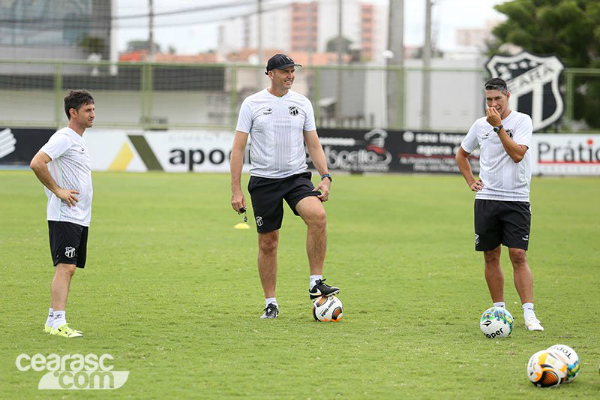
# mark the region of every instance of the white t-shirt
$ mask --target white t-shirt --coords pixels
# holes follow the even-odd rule
[[[531,164],[530,151],[526,152],[521,162],[515,163],[510,157],[504,148],[498,136],[491,126],[484,117],[479,119],[473,124],[461,145],[467,153],[472,153],[478,146],[480,150],[480,178],[484,185],[483,189],[476,193],[476,198],[480,199],[510,201],[520,201],[529,202],[529,198],[531,175]],[[513,110],[502,122],[504,129],[517,144],[530,147],[532,138],[532,119],[527,115]]]
[[[241,107],[236,130],[251,134],[250,157],[252,166],[249,173],[253,176],[269,178],[284,178],[307,170],[306,157],[303,132],[316,130],[313,108],[311,102],[304,96],[291,90],[286,95],[279,97],[273,95],[266,89],[246,98]]]
[[[44,189],[48,198],[47,211],[47,220],[69,222],[89,227],[91,218],[91,209],[93,193],[91,171],[91,163],[88,150],[84,139],[77,133],[69,128],[64,128],[57,131],[41,149],[45,153],[53,160],[47,164],[52,177],[61,188],[75,190],[80,193],[76,196],[79,200],[74,206],[70,207],[47,188]]]

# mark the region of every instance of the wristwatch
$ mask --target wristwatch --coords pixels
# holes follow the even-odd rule
[[[331,182],[332,182],[332,178],[330,174],[324,174],[321,176],[321,180],[326,179],[324,178],[328,178],[330,181]]]
[[[503,129],[503,125],[501,123],[501,125],[494,127],[493,128],[494,132],[499,133],[501,129],[502,130]]]

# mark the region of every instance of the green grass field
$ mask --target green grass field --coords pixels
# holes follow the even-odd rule
[[[316,323],[311,316],[304,224],[287,209],[280,240],[277,298],[282,312],[276,321],[259,320],[264,303],[256,266],[256,231],[232,229],[242,219],[231,210],[228,175],[94,173],[94,204],[86,269],[76,273],[71,288],[67,317],[72,326],[85,332],[85,339],[69,340],[43,334],[52,275],[45,210],[46,199],[41,185],[29,171],[0,171],[0,253],[2,324],[0,347],[0,398],[116,397],[121,398],[209,398],[232,397],[267,398],[539,398],[600,398],[600,320],[597,313],[600,308],[600,179],[534,179],[532,185],[533,223],[528,257],[534,276],[537,314],[547,331],[538,333],[526,332],[506,250],[503,255],[507,307],[516,319],[511,338],[493,341],[482,336],[478,324],[480,315],[491,303],[483,275],[483,256],[474,251],[472,220],[473,195],[459,176],[336,176],[327,208],[329,243],[325,275],[330,283],[340,286],[345,318],[339,323]],[[18,371],[14,360],[20,354],[112,354],[116,371],[130,371],[128,382],[117,391],[38,391],[37,385],[44,372]],[[526,378],[526,363],[533,353],[559,342],[577,350],[583,368],[574,383],[554,389],[536,389]]]

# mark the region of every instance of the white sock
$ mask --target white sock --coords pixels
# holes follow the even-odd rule
[[[276,298],[274,297],[272,298],[267,298],[265,299],[266,305],[267,308],[269,305],[269,304],[274,303],[277,307],[278,305],[276,301]]]
[[[495,302],[497,303],[493,303],[494,307],[506,308],[505,306],[505,302]]]
[[[532,317],[535,318],[534,305],[533,303],[524,303],[522,306],[524,313],[524,319],[527,320]]]
[[[55,329],[64,324],[66,324],[66,311],[54,311],[54,319],[52,324],[52,328]]]
[[[322,275],[310,275],[310,284],[309,289],[312,290],[312,289],[315,285],[317,280],[322,280]]]
[[[48,326],[52,326],[53,324],[54,316],[54,312],[53,308],[49,308],[48,316],[46,322],[46,323]]]

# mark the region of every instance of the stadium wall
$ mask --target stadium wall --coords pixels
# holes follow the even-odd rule
[[[89,129],[84,136],[89,148],[92,161],[92,169],[96,171],[120,171],[139,172],[154,171],[177,172],[229,172],[229,162],[234,132],[220,130],[186,131],[150,131]],[[376,172],[419,173],[459,173],[454,157],[465,134],[439,132],[403,131],[320,128],[319,133],[330,170],[352,173]],[[600,176],[600,134],[534,134],[531,150],[533,174],[562,176],[573,175]],[[32,157],[54,132],[53,129],[6,128],[0,128],[0,168],[27,167]],[[474,152],[470,158],[471,165],[475,173],[479,172],[478,152]],[[250,168],[249,146],[245,153],[244,172],[248,172]],[[308,166],[313,167],[307,153]]]

